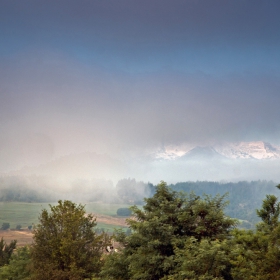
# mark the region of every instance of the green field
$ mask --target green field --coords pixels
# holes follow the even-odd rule
[[[131,206],[132,205],[122,204],[108,204],[97,202],[93,202],[89,203],[85,203],[86,207],[86,211],[92,213],[101,214],[111,216],[117,216],[117,209],[120,208],[126,208]]]
[[[13,229],[18,225],[21,225],[24,229],[30,225],[35,225],[38,223],[38,219],[39,215],[43,209],[49,209],[49,203],[32,203],[10,202],[0,202],[0,227],[4,222],[10,223],[10,228]],[[107,204],[98,202],[92,203],[81,203],[86,206],[86,210],[88,213],[92,213],[110,216],[117,217],[116,213],[118,208],[128,207],[131,205],[123,204]],[[121,226],[110,225],[102,223],[98,223],[97,219],[97,228],[102,229],[109,232],[113,232],[114,228],[124,228]],[[57,203],[50,203],[54,205]]]

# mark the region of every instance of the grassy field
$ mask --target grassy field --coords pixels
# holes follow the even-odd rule
[[[0,231],[0,239],[2,236],[7,243],[14,239],[18,240],[18,245],[21,246],[32,243],[32,231],[28,230],[15,231],[16,226],[20,224],[24,230],[30,225],[36,225],[38,222],[38,218],[43,208],[44,209],[49,209],[49,203],[31,203],[9,202],[0,202],[0,228],[3,223],[10,223],[10,230]],[[93,213],[97,218],[97,224],[96,229],[106,231],[104,232],[113,233],[115,229],[124,229],[125,232],[127,228],[125,221],[126,217],[118,217],[116,214],[118,208],[125,208],[131,206],[124,204],[87,203],[82,203],[82,205],[86,205],[85,209],[87,213]],[[52,205],[56,205],[56,203],[51,203]]]
[[[38,217],[42,210],[43,209],[49,209],[49,203],[31,203],[9,202],[0,202],[0,227],[4,222],[10,223],[11,229],[14,229],[17,225],[21,225],[24,229],[30,225],[36,225],[38,222]],[[93,203],[87,203],[85,208],[87,213],[91,213],[103,215],[102,219],[103,220],[99,222],[97,217],[98,228],[102,228],[107,231],[112,232],[116,228],[123,228],[124,226],[122,222],[118,225],[118,222],[114,221],[115,222],[111,223],[111,219],[105,219],[104,215],[117,218],[116,212],[118,208],[130,207],[130,205],[122,204],[115,204]],[[57,203],[51,203],[54,205]]]
[[[1,202],[0,205],[0,226],[5,222],[10,223],[10,227],[13,228],[20,224],[22,227],[26,227],[30,225],[38,223],[38,216],[42,209],[47,208],[48,208],[48,204],[40,203],[31,203],[9,202]]]
[[[122,204],[108,204],[97,202],[93,202],[89,203],[85,203],[87,212],[99,214],[113,216],[117,216],[117,209],[122,208],[126,208],[131,206],[132,205]]]

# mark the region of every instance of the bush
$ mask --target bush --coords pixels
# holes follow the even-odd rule
[[[17,253],[12,254],[8,264],[4,265],[5,266],[0,267],[0,279],[22,280],[29,279],[30,273],[30,262],[31,264],[30,256],[30,252],[29,248],[25,246],[26,247],[18,248],[16,252]]]
[[[8,223],[3,223],[1,229],[2,230],[6,230],[10,228],[10,224]]]
[[[16,230],[20,230],[22,227],[20,224],[16,226]]]

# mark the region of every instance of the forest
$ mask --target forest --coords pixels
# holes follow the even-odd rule
[[[96,220],[92,214],[86,214],[84,205],[75,203],[68,200],[59,200],[57,205],[42,210],[38,223],[33,230],[33,245],[16,248],[16,240],[8,244],[2,239],[0,243],[0,279],[11,279],[72,280],[77,279],[154,280],[219,279],[280,279],[280,225],[279,221],[280,209],[280,204],[276,195],[266,194],[255,213],[260,220],[254,229],[244,229],[238,227],[240,221],[225,214],[225,210],[228,203],[224,195],[199,195],[192,192],[183,192],[175,190],[162,181],[155,187],[153,196],[144,199],[144,203],[142,207],[131,206],[131,217],[126,220],[130,230],[128,234],[121,230],[117,230],[114,235],[110,236],[104,232],[100,233],[95,232]],[[279,193],[280,184],[273,188]]]
[[[125,178],[118,181],[115,186],[111,181],[105,180],[80,180],[73,182],[69,189],[66,190],[59,187],[56,182],[44,177],[36,176],[25,177],[19,176],[2,176],[0,179],[0,202],[55,202],[61,199],[64,199],[82,203],[101,201],[105,203],[123,203],[133,205],[143,205],[145,198],[152,197],[155,193],[156,186],[151,183],[145,183],[132,178]],[[179,192],[181,191],[189,193],[193,192],[197,195],[209,194],[214,196],[218,194],[222,195],[226,194],[226,200],[229,200],[229,204],[225,208],[225,213],[231,217],[239,219],[240,222],[239,227],[250,229],[254,229],[256,224],[260,219],[256,214],[255,210],[261,205],[262,201],[266,194],[270,194],[277,195],[277,191],[275,188],[276,183],[272,181],[258,181],[223,182],[198,181],[194,182],[179,182],[175,184],[170,184],[169,187],[173,190]]]

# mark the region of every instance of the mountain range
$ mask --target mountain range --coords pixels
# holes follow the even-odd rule
[[[72,185],[78,180],[106,179],[115,182],[123,178],[135,178],[138,180],[148,181],[156,183],[163,179],[173,183],[174,182],[192,180],[251,180],[266,179],[279,181],[280,155],[280,147],[261,141],[247,142],[231,143],[220,145],[187,147],[183,147],[167,146],[155,152],[136,156],[123,158],[105,154],[87,153],[66,155],[56,159],[39,165],[27,166],[7,172],[0,173],[1,176],[42,176],[49,179],[51,185]]]
[[[187,150],[183,148],[173,146],[164,148],[157,152],[154,156],[157,159],[167,160],[184,159],[203,159],[207,158],[228,159],[255,159],[259,160],[266,159],[280,159],[280,147],[271,144],[266,142],[260,141],[256,141],[254,142],[245,142],[231,143],[209,146],[197,146]]]

